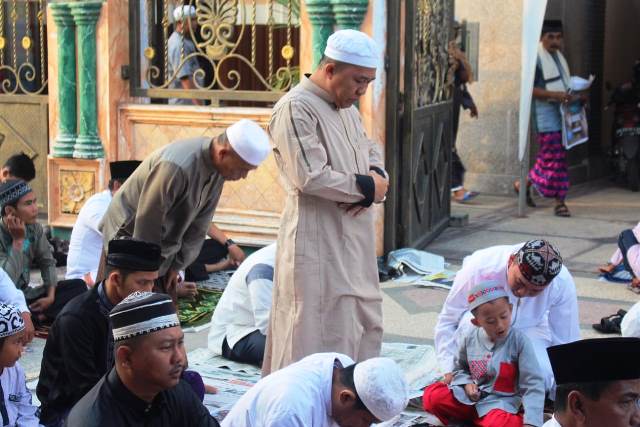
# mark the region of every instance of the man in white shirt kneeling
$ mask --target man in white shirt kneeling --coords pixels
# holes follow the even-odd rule
[[[272,300],[273,278],[276,249],[276,244],[274,243],[255,252],[246,259],[232,276],[217,305],[212,318],[210,331],[208,339],[208,348],[216,354],[220,354],[224,357],[237,362],[250,364],[260,367],[263,359]]]

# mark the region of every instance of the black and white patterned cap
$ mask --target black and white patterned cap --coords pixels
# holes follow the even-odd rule
[[[176,310],[170,297],[165,294],[146,292],[134,292],[128,296],[111,310],[110,316],[114,341],[119,341],[154,332],[163,329],[178,326],[180,325]]]
[[[0,185],[0,208],[5,206],[16,202],[22,197],[32,191],[32,188],[24,181],[20,179],[9,179]]]
[[[562,258],[558,250],[550,243],[545,240],[538,239],[527,241],[523,246],[516,254],[516,261],[520,270],[524,277],[534,285],[539,286],[546,286],[560,273],[563,263]]]
[[[25,329],[25,324],[20,312],[15,306],[7,304],[0,303],[0,338],[4,338],[15,334]]]

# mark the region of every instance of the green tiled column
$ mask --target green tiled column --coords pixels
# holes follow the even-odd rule
[[[68,4],[64,3],[51,3],[49,5],[57,30],[58,72],[58,132],[52,148],[52,156],[57,157],[72,157],[74,148],[76,142],[77,122],[76,97],[75,30],[75,23]]]
[[[332,8],[330,0],[306,0],[306,7],[312,26],[313,70],[315,69],[320,61],[325,50],[328,37],[333,33],[334,29],[333,27],[335,22]]]
[[[75,158],[92,159],[104,157],[104,151],[98,135],[97,124],[96,53],[96,25],[103,2],[83,1],[69,4],[77,27],[78,35],[78,75],[80,113],[79,134],[76,140],[73,156]]]
[[[369,0],[331,0],[332,9],[337,25],[338,29],[350,29],[359,30],[367,11],[369,3]]]

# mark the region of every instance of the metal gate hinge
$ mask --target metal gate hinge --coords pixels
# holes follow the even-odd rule
[[[121,78],[124,80],[129,80],[130,76],[130,66],[128,65],[122,65],[121,68]]]

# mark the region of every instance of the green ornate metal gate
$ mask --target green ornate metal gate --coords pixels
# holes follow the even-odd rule
[[[48,151],[48,104],[47,87],[46,0],[0,0],[0,163],[4,162],[10,155],[21,151],[33,158],[36,168],[36,178],[32,184],[38,196],[38,207],[46,212],[47,188],[46,160]]]
[[[453,0],[388,0],[388,35],[387,146],[386,150],[387,164],[392,176],[396,177],[385,211],[385,250],[401,247],[423,247],[448,226],[450,210],[450,199],[452,99],[451,95],[452,81],[449,64],[448,47],[453,21]]]

